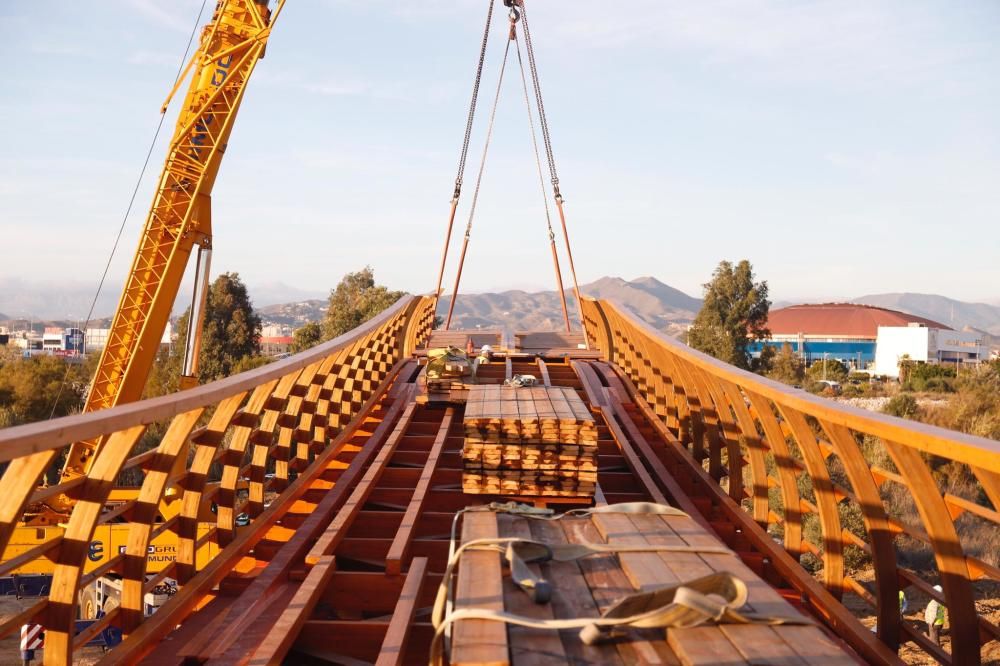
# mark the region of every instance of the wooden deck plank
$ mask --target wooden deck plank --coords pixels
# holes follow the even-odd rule
[[[577,562],[564,562],[552,560],[541,565],[541,573],[553,583],[553,594],[550,604],[556,617],[561,618],[586,617],[599,617],[600,610]],[[614,646],[609,644],[585,645],[580,641],[578,630],[563,630],[558,632],[566,654],[572,664],[607,664],[615,666],[625,663]],[[562,526],[555,522],[528,520],[532,538],[545,543],[560,544],[568,542]]]
[[[578,561],[579,566],[590,589],[595,602],[602,613],[619,599],[635,591],[614,555],[599,555],[585,558]],[[629,632],[628,638],[615,643],[623,663],[674,664],[679,663],[674,653],[664,641],[662,632],[653,630]],[[600,532],[590,520],[561,520],[568,542],[583,543],[599,543],[603,542]]]
[[[508,625],[507,630],[511,653],[511,659],[513,666],[546,666],[556,660],[564,663],[568,658],[558,632]],[[504,592],[504,606],[507,611],[522,616],[543,620],[549,620],[555,618],[553,606],[549,604],[536,604],[514,582],[510,576],[504,576],[503,582]],[[532,538],[528,519],[501,514],[498,518],[499,533],[505,537]],[[541,566],[529,563],[528,567],[538,576],[542,576]]]
[[[499,554],[495,552],[479,551],[469,551],[463,554],[459,567],[455,598],[455,608],[480,608],[500,611],[504,610],[502,574]],[[450,660],[453,666],[465,664],[505,666],[510,663],[505,624],[483,620],[464,620],[456,623],[454,627]],[[473,512],[463,515],[462,543],[482,538],[496,538],[498,534],[496,514],[489,512]]]
[[[413,496],[407,508],[386,558],[386,572],[391,575],[398,575],[401,571],[403,561],[408,554],[409,546],[427,494],[433,476],[435,472],[453,420],[454,408],[447,408],[423,469],[415,487]]]
[[[303,625],[307,621],[337,568],[334,556],[324,556],[309,572],[288,604],[251,658],[251,663],[270,664],[280,664],[289,651]]]
[[[811,666],[842,666],[855,665],[859,662],[840,647],[818,627],[802,625],[789,625],[775,628],[777,634],[799,655]]]
[[[428,566],[428,560],[424,557],[417,557],[412,560],[401,592],[389,623],[375,666],[398,666],[403,663],[412,623],[414,618]]]
[[[347,500],[307,554],[306,562],[312,564],[319,561],[322,556],[332,554],[347,532],[346,528],[350,526],[384,471],[387,463],[411,421],[417,406],[413,399],[413,391],[407,391],[405,398],[407,404],[393,430]]]
[[[726,624],[721,626],[721,630],[747,661],[753,664],[767,664],[771,666],[807,666],[812,663],[803,659],[788,645],[777,634],[771,627],[755,625]]]
[[[635,588],[644,591],[682,582],[658,553],[619,553],[618,557],[623,570]],[[686,657],[697,653],[697,646],[688,645],[691,641],[702,642],[707,641],[724,644],[713,648],[713,654],[724,655],[739,654],[718,627],[703,627],[691,637],[687,635],[688,629],[668,629],[669,644],[683,664]],[[594,514],[591,521],[608,543],[623,545],[646,545],[651,543],[626,514]],[[740,664],[744,661],[727,661],[723,663]]]
[[[708,626],[702,626],[680,630],[672,630],[667,632],[667,641],[678,657],[682,666],[731,666],[744,665],[748,663],[744,657],[730,641],[723,635],[718,627]],[[769,663],[765,661],[759,663]]]

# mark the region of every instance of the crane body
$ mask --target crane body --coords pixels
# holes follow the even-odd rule
[[[268,0],[217,0],[212,18],[202,29],[199,45],[181,73],[162,108],[162,114],[185,80],[190,78],[148,215],[111,325],[108,342],[101,355],[83,411],[90,412],[140,400],[193,250],[198,249],[198,266],[181,388],[196,384],[197,357],[212,243],[211,194],[246,87],[257,62],[263,57],[271,29],[285,2],[280,0],[272,10]],[[103,440],[97,438],[74,442],[69,448],[61,471],[60,492],[46,492],[44,500],[22,506],[22,517],[3,553],[2,562],[9,562],[24,552],[57,538],[75,504],[74,489],[87,473]],[[127,523],[112,520],[100,526],[91,537],[87,571],[103,572],[80,594],[93,596],[95,589],[113,589],[117,579],[110,561],[122,552],[130,531]],[[151,572],[159,571],[175,558],[178,546],[175,532],[164,530],[151,542],[148,567]],[[180,499],[169,492],[158,505],[158,523],[172,522],[180,511]],[[24,575],[51,575],[56,562],[48,557],[7,571]],[[106,510],[136,500],[139,488],[114,488]],[[213,557],[218,547],[207,543],[198,549],[198,561],[203,564]],[[214,516],[199,516],[198,537],[204,537]],[[99,612],[103,604],[98,602],[90,611]]]
[[[199,46],[171,92],[163,111],[187,74],[193,72],[141,237],[84,408],[87,413],[140,399],[180,287],[193,248],[199,247],[200,260],[188,342],[182,386],[190,385],[197,368],[196,362],[212,237],[211,194],[249,78],[258,60],[263,56],[272,25],[284,4],[281,0],[272,14],[267,0],[218,0],[212,19],[203,29]],[[85,474],[101,443],[98,439],[73,443],[62,468],[63,483]],[[48,510],[34,516],[35,524],[50,524],[72,506],[73,498],[62,493],[48,502]]]

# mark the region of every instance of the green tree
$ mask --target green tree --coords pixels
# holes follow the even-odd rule
[[[82,408],[91,376],[95,367],[96,355],[91,355],[82,363],[76,363],[51,355],[37,355],[26,359],[10,353],[0,357],[0,427],[5,427],[44,420],[52,416],[59,417],[77,412]]]
[[[323,340],[329,340],[355,328],[376,315],[397,301],[405,293],[400,291],[390,291],[384,286],[376,284],[373,271],[369,265],[360,271],[346,274],[330,295],[328,311],[322,324]]]
[[[211,285],[207,295],[197,376],[201,382],[213,381],[262,364],[250,359],[260,356],[260,342],[261,320],[254,310],[245,285],[236,273],[222,273]],[[190,309],[179,318],[177,326],[178,336],[177,343],[168,351],[161,351],[147,381],[145,396],[150,397],[172,393],[178,390],[190,315]]]
[[[808,374],[810,378],[816,381],[823,380],[842,382],[846,381],[849,372],[846,366],[836,359],[817,360],[809,367]]]
[[[293,353],[301,352],[314,346],[322,340],[322,328],[318,322],[310,322],[295,330],[293,334],[293,341],[291,347]]]
[[[768,377],[787,384],[794,385],[801,385],[805,375],[804,366],[802,360],[798,357],[789,343],[785,342],[776,356],[773,361],[771,370],[768,374]]]
[[[704,298],[703,305],[688,333],[688,344],[723,361],[744,369],[751,369],[751,357],[747,347],[753,342],[768,338],[770,333],[766,326],[770,304],[768,297],[768,286],[766,281],[755,282],[752,266],[749,261],[744,260],[735,265],[727,261],[721,261],[713,274],[712,280],[704,285]]]

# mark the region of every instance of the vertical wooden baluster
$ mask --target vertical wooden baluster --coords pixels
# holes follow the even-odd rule
[[[705,432],[708,448],[709,473],[719,483],[727,473],[722,466],[722,448],[725,441],[725,436],[722,430],[719,418],[719,413],[707,384],[704,372],[699,368],[690,363],[688,371],[697,391],[702,421],[705,426]],[[730,493],[733,488],[730,483]]]
[[[900,640],[899,585],[896,569],[896,555],[888,520],[878,487],[867,462],[861,454],[853,434],[847,427],[820,420],[822,426],[844,467],[862,513],[870,545],[876,580],[877,620],[878,634],[881,640],[894,650],[898,649]]]
[[[802,520],[801,499],[798,489],[797,480],[798,472],[783,432],[777,421],[770,402],[761,396],[752,392],[747,393],[758,419],[763,429],[776,464],[784,514],[783,530],[784,534],[783,544],[786,550],[797,559],[802,555]]]
[[[975,605],[970,573],[958,535],[949,510],[927,465],[919,452],[904,445],[885,439],[884,443],[899,472],[906,482],[907,487],[915,490],[912,495],[922,522],[932,545],[949,616],[952,651],[952,663],[973,666],[981,663],[978,616]]]
[[[742,450],[740,444],[740,431],[734,419],[730,404],[725,395],[719,379],[708,372],[701,371],[701,378],[708,391],[714,405],[714,411],[717,422],[717,427],[727,453],[727,463],[729,486],[729,495],[738,505],[742,505],[744,498],[744,477],[743,473],[744,461]]]
[[[42,475],[55,460],[60,451],[52,450],[35,453],[12,460],[0,479],[0,554],[5,550],[15,529],[23,518],[24,510]]]
[[[221,548],[229,544],[235,533],[235,496],[246,449],[252,433],[259,424],[259,417],[278,380],[272,380],[256,387],[245,405],[238,415],[234,424],[230,442],[223,460],[224,464],[219,489],[215,496],[217,510],[216,523],[217,527],[216,540]]]
[[[202,508],[202,498],[210,469],[218,447],[222,445],[225,433],[247,393],[245,391],[221,400],[206,427],[192,442],[195,446],[194,455],[189,472],[182,486],[184,490],[182,505],[177,527],[178,549],[175,569],[178,581],[182,584],[186,583],[195,573],[198,562],[196,546],[198,535],[199,518]]]
[[[141,623],[143,615],[143,588],[148,563],[147,552],[152,533],[156,526],[160,502],[167,487],[178,456],[187,451],[186,441],[205,409],[198,408],[175,416],[158,446],[156,455],[148,467],[131,516],[122,569],[121,623],[123,632],[127,635]],[[186,472],[186,460],[183,466]]]
[[[688,412],[690,420],[692,443],[691,453],[695,460],[701,463],[708,457],[708,449],[710,445],[706,445],[709,439],[708,430],[708,425],[705,420],[698,386],[693,378],[692,372],[693,366],[685,359],[675,356],[675,368],[683,383],[686,408]]]
[[[246,511],[251,518],[256,518],[263,511],[265,486],[268,462],[272,458],[271,453],[275,446],[275,428],[288,402],[290,393],[301,371],[294,371],[281,377],[265,401],[264,411],[259,424],[250,437],[252,446],[249,475],[249,490]]]
[[[95,527],[119,472],[133,447],[145,430],[145,425],[138,425],[112,434],[98,452],[79,492],[79,498],[74,506],[56,557],[48,603],[45,615],[45,636],[44,664],[67,664],[72,662],[72,645],[80,577],[89,553]]]
[[[752,485],[751,491],[752,513],[756,522],[766,529],[768,524],[769,508],[768,476],[766,466],[765,451],[754,420],[749,413],[745,399],[739,388],[733,383],[720,379],[719,384],[736,416],[742,435],[747,447]]]
[[[824,457],[820,449],[814,433],[803,415],[795,409],[779,404],[779,411],[791,429],[802,453],[805,465],[813,484],[822,532],[823,561],[824,567],[823,575],[825,586],[838,600],[842,598],[844,574],[842,525],[839,517],[838,502]]]

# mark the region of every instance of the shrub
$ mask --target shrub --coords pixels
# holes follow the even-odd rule
[[[913,419],[917,418],[920,414],[921,410],[915,398],[910,393],[901,393],[890,400],[883,409],[884,413],[902,418]]]
[[[842,382],[846,381],[848,374],[848,370],[846,366],[839,361],[832,359],[815,361],[808,371],[808,376],[814,380],[828,379],[827,380]],[[824,364],[825,366],[825,378],[824,375]]]

